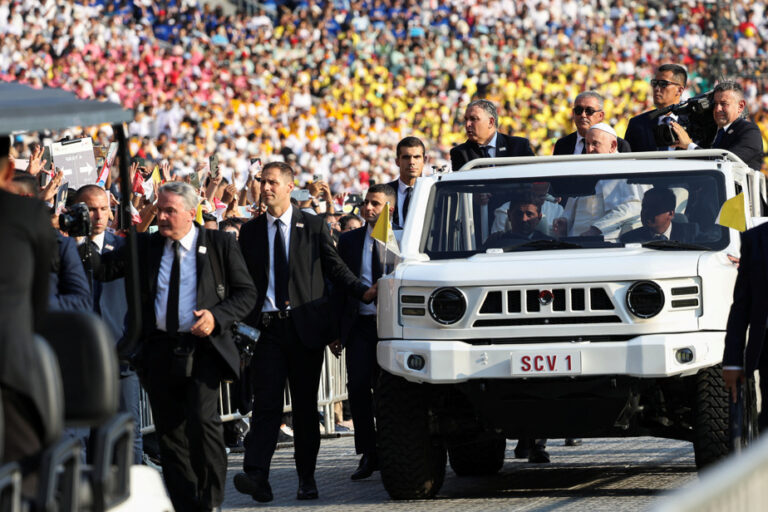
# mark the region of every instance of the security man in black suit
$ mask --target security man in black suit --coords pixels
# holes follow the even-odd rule
[[[732,152],[753,169],[760,171],[763,163],[764,156],[762,135],[758,126],[746,118],[745,108],[746,104],[742,87],[736,82],[720,82],[715,88],[713,99],[714,105],[713,114],[718,130],[710,147],[714,149],[724,149]],[[691,140],[684,128],[676,123],[671,124],[678,137],[678,146],[682,149],[699,149],[700,147]]]
[[[357,453],[362,455],[358,468],[351,476],[352,481],[366,478],[379,468],[376,446],[372,390],[380,372],[376,357],[376,347],[378,342],[375,304],[366,304],[351,296],[333,290],[335,309],[339,312],[340,340],[330,345],[335,354],[340,354],[342,347],[346,348],[349,400],[354,427],[355,447]],[[360,211],[367,225],[341,235],[338,247],[339,255],[349,268],[365,285],[374,285],[382,274],[382,250],[370,234],[384,208],[389,204],[390,212],[394,210],[395,194],[389,185],[377,184],[369,188]]]
[[[240,357],[232,337],[231,326],[251,312],[257,296],[235,238],[225,233],[206,229],[195,224],[198,197],[194,188],[183,182],[170,182],[160,187],[157,205],[158,232],[137,237],[143,325],[141,352],[135,363],[142,374],[142,382],[149,396],[160,448],[164,479],[175,509],[186,511],[218,510],[223,502],[227,463],[227,455],[218,411],[219,387],[221,380],[239,375]],[[95,250],[92,258],[95,279],[108,281],[125,276],[125,248],[99,255]]]
[[[291,205],[290,194],[294,187],[293,168],[282,162],[272,162],[264,166],[261,177],[261,198],[268,212],[242,226],[239,241],[247,266],[259,293],[258,301],[245,322],[261,329],[261,337],[251,360],[254,400],[250,429],[245,441],[244,472],[235,475],[234,484],[239,492],[250,495],[257,501],[267,502],[273,499],[268,477],[270,462],[276,446],[283,408],[283,393],[287,378],[291,395],[296,467],[299,479],[298,499],[316,499],[318,495],[314,474],[320,442],[317,396],[325,346],[338,337],[332,306],[326,287],[326,279],[363,302],[371,302],[376,296],[376,285],[368,288],[348,269],[337,253],[324,218],[304,213]]]
[[[452,170],[457,171],[466,163],[477,158],[487,158],[525,156],[535,156],[527,138],[506,135],[498,132],[498,115],[496,107],[491,101],[480,99],[471,102],[467,107],[464,117],[464,123],[468,141],[453,147],[450,151]]]
[[[745,378],[754,374],[755,369],[759,370],[761,397],[768,397],[768,352],[765,348],[766,326],[768,319],[768,298],[765,292],[768,280],[768,224],[762,224],[743,233],[741,237],[741,252],[738,273],[733,294],[733,300],[727,324],[724,351],[722,363],[725,385],[731,395],[733,402],[737,402],[737,383],[744,382]],[[758,417],[758,429],[764,433],[768,425],[768,407],[763,405]]]
[[[8,160],[10,141],[9,136],[0,136],[0,239],[3,245],[0,254],[0,304],[0,387],[3,439],[0,448],[0,463],[19,462],[24,479],[22,492],[26,498],[33,498],[36,488],[35,472],[39,462],[38,456],[43,447],[44,427],[41,414],[47,401],[46,386],[35,366],[37,359],[33,335],[43,324],[48,302],[51,259],[56,243],[50,220],[49,209],[40,201],[14,194],[11,183],[14,171]]]
[[[421,177],[427,158],[425,145],[418,137],[408,136],[399,141],[396,148],[396,160],[399,170],[399,178],[387,184],[396,193],[393,205],[395,209],[392,219],[394,225],[400,227],[404,226],[409,207],[411,195],[416,179]]]
[[[586,91],[577,95],[572,111],[576,131],[557,140],[554,147],[553,155],[587,154],[585,138],[590,127],[595,124],[602,123],[606,115],[603,109],[604,99],[600,94],[594,91]],[[630,145],[623,138],[617,138],[619,152],[631,152]]]
[[[669,188],[655,187],[645,192],[643,197],[640,216],[643,226],[627,232],[619,237],[620,243],[641,243],[656,240],[670,240],[689,243],[693,241],[698,230],[698,224],[692,224],[673,222],[675,215],[676,199],[675,195]]]
[[[651,81],[655,109],[661,109],[679,103],[687,83],[687,72],[682,66],[675,64],[663,64],[657,70],[655,76]],[[687,121],[672,113],[653,119],[649,118],[652,111],[648,111],[630,119],[626,132],[625,137],[633,152],[641,152],[674,149],[674,146],[666,147],[657,146],[654,135],[655,126],[672,121]]]

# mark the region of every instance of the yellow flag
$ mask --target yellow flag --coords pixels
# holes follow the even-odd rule
[[[155,166],[152,173],[151,178],[154,183],[162,183],[162,177],[160,173],[159,169],[157,165],[155,165]]]
[[[203,210],[202,203],[199,203],[197,207],[195,222],[202,226],[204,224],[203,219]]]
[[[372,238],[382,243],[387,250],[399,256],[399,250],[395,236],[389,219],[390,209],[389,201],[387,202],[377,220],[371,233]]]
[[[720,225],[738,230],[738,231],[742,232],[746,230],[746,218],[744,202],[744,195],[743,192],[724,202],[721,208],[718,216],[715,222]]]

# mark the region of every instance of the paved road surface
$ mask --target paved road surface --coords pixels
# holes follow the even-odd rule
[[[561,440],[551,440],[548,448],[553,462],[547,465],[530,464],[513,458],[514,443],[508,440],[505,464],[498,476],[478,478],[472,477],[458,478],[448,465],[445,482],[436,500],[401,502],[391,501],[381,483],[379,473],[364,481],[353,482],[348,478],[357,465],[352,436],[322,440],[316,476],[321,499],[308,502],[295,500],[297,479],[293,463],[293,448],[279,449],[274,456],[270,480],[276,500],[268,504],[260,504],[237,492],[232,485],[232,478],[242,465],[242,454],[230,454],[224,509],[236,511],[257,510],[281,510],[322,512],[363,511],[413,511],[450,512],[511,510],[520,511],[625,511],[646,510],[667,491],[677,488],[697,478],[691,443],[652,438],[608,439],[587,439],[581,447],[564,447]]]

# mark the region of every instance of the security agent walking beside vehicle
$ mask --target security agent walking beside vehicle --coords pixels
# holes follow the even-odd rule
[[[653,111],[648,111],[630,119],[626,131],[625,138],[633,152],[642,152],[662,150],[673,150],[676,146],[659,146],[656,141],[655,132],[657,125],[667,124],[673,121],[685,124],[687,119],[674,113],[670,113],[656,118],[652,116]],[[664,64],[659,67],[650,83],[652,88],[653,102],[656,109],[662,109],[679,103],[687,83],[687,72],[682,66],[675,64]]]
[[[195,188],[183,182],[171,182],[160,187],[157,205],[158,233],[138,236],[139,273],[143,314],[141,354],[137,359],[144,386],[149,395],[159,442],[164,478],[175,509],[180,511],[217,510],[223,502],[227,460],[222,427],[217,410],[220,380],[238,375],[240,358],[231,333],[232,324],[246,316],[256,301],[256,292],[234,237],[227,234],[202,228],[194,223],[198,199]],[[94,273],[98,279],[109,280],[125,276],[126,251],[122,248],[94,258]]]
[[[759,171],[762,167],[764,154],[762,135],[758,126],[746,118],[746,102],[741,86],[735,82],[722,82],[714,88],[713,104],[713,116],[718,129],[710,147],[714,149],[724,149],[732,152],[751,168]],[[683,126],[677,123],[672,123],[673,129],[678,138],[677,148],[686,149],[700,149],[700,146],[693,142]]]
[[[337,253],[323,217],[309,215],[290,205],[290,194],[294,187],[294,175],[291,166],[281,162],[272,162],[264,166],[261,178],[261,199],[267,207],[267,213],[247,223],[241,228],[239,242],[249,270],[259,294],[258,302],[244,322],[261,330],[261,336],[251,360],[254,400],[250,429],[245,441],[244,472],[235,475],[234,484],[237,490],[261,502],[269,502],[274,498],[268,480],[270,464],[276,445],[283,408],[283,394],[287,378],[291,396],[296,467],[299,479],[297,499],[315,499],[319,496],[314,475],[320,440],[317,396],[325,346],[338,337],[332,307],[326,287],[326,279],[363,302],[371,302],[376,296],[376,286],[367,287],[348,269]]]
[[[514,157],[519,156],[534,156],[528,139],[509,135],[498,132],[498,115],[496,107],[492,102],[481,98],[470,103],[465,111],[464,120],[467,141],[454,147],[450,151],[452,170],[457,172],[465,163],[478,158]]]
[[[752,376],[755,370],[759,370],[761,397],[768,397],[768,352],[765,348],[765,340],[768,333],[766,326],[768,319],[768,298],[765,292],[768,279],[768,224],[762,224],[741,234],[741,255],[733,295],[733,300],[727,324],[724,351],[722,363],[725,386],[730,393],[733,403],[737,402],[737,384],[744,383],[747,376]],[[758,417],[758,427],[760,432],[764,432],[768,426],[768,409],[763,398],[763,405]]]
[[[372,391],[380,371],[376,358],[376,348],[378,341],[376,317],[376,305],[372,303],[367,304],[347,294],[333,290],[334,308],[339,314],[340,340],[331,344],[332,351],[339,356],[344,346],[347,367],[349,400],[354,427],[355,451],[362,456],[358,468],[351,476],[352,481],[369,477],[378,467]],[[370,286],[376,283],[383,273],[382,252],[377,243],[371,236],[373,228],[388,203],[391,212],[394,208],[395,194],[389,185],[377,184],[369,188],[360,211],[366,222],[365,226],[343,234],[340,239],[338,247],[339,255],[349,268],[366,285]]]
[[[399,170],[399,178],[387,184],[395,192],[395,198],[391,205],[395,208],[392,220],[394,225],[400,227],[404,226],[409,209],[413,188],[417,179],[422,176],[424,166],[426,162],[426,148],[423,142],[416,137],[408,136],[399,141],[396,147],[396,160]]]

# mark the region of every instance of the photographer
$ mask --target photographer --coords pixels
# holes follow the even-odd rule
[[[682,117],[678,118],[677,114],[670,112],[663,116],[656,117],[651,114],[656,111],[648,111],[630,119],[626,132],[625,139],[629,144],[633,152],[662,151],[675,149],[674,145],[666,146],[658,146],[654,133],[658,125],[669,123],[670,120],[677,122],[687,122]],[[654,105],[657,110],[663,109],[679,103],[687,83],[687,72],[682,66],[675,64],[664,64],[658,68],[654,77],[650,83],[652,88]]]
[[[741,86],[735,82],[722,82],[715,87],[713,116],[718,129],[714,139],[709,147],[715,149],[724,149],[732,152],[753,169],[760,171],[763,161],[763,144],[761,132],[757,125],[747,119],[745,109],[746,103]],[[678,122],[671,125],[678,139],[677,147],[683,149],[700,149],[701,147],[692,141],[686,130]]]

